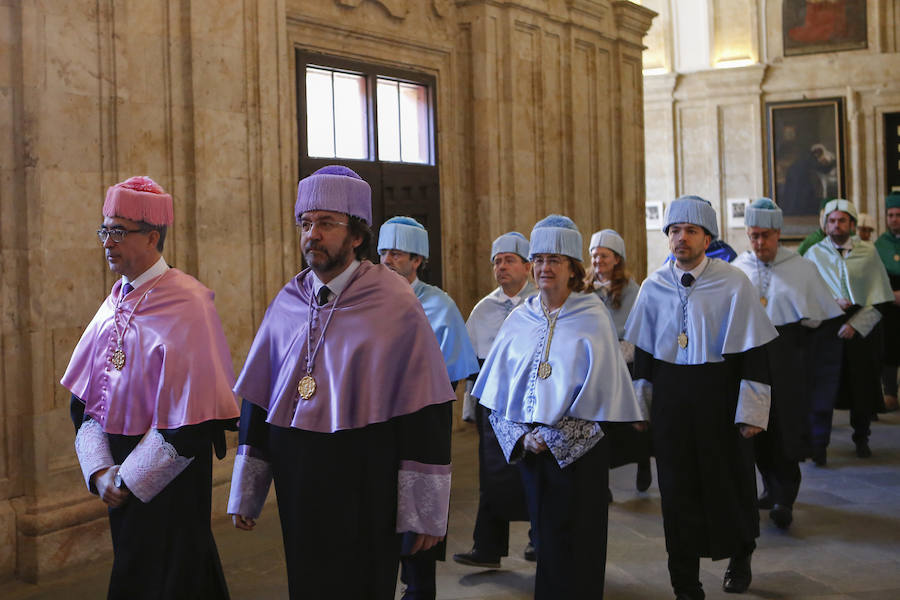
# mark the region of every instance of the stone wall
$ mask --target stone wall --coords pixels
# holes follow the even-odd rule
[[[493,286],[487,259],[491,238],[513,228],[527,233],[535,221],[553,210],[571,214],[587,234],[604,226],[623,231],[636,271],[644,269],[642,40],[654,13],[630,2],[601,0],[237,0],[226,2],[207,0],[42,0],[0,0],[0,355],[0,579],[15,576],[31,581],[110,552],[104,505],[85,491],[74,453],[67,394],[58,383],[78,337],[113,282],[94,236],[106,187],[133,174],[150,174],[175,196],[176,217],[164,254],[170,263],[194,275],[213,290],[237,370],[270,298],[302,264],[291,215],[298,173],[294,49],[299,48],[431,74],[436,78],[443,256],[446,287],[464,313]],[[230,459],[215,465],[214,510],[223,515],[230,469]]]
[[[647,150],[647,199],[669,201],[682,194],[696,193],[710,200],[718,211],[723,238],[740,252],[748,247],[744,229],[728,229],[723,219],[727,198],[758,197],[766,194],[766,132],[765,107],[768,102],[838,97],[844,98],[846,196],[878,220],[880,230],[884,230],[883,199],[887,192],[885,188],[882,122],[884,113],[900,111],[900,81],[895,74],[900,66],[898,39],[900,32],[900,1],[867,2],[868,49],[785,57],[783,52],[781,2],[750,0],[709,2],[708,29],[697,23],[678,29],[680,4],[670,0],[645,0],[643,4],[660,13],[647,38],[653,69],[645,75],[645,143]],[[695,55],[684,64],[705,63],[700,70],[681,69],[677,38],[708,35],[707,54],[700,61]],[[666,240],[659,232],[648,232],[648,266],[659,265],[667,254]]]

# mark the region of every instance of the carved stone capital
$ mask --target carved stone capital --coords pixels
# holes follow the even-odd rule
[[[405,19],[409,12],[409,7],[408,0],[367,0],[376,3],[382,6],[388,13],[392,17],[399,19]],[[351,8],[356,8],[365,0],[335,0],[339,6]]]

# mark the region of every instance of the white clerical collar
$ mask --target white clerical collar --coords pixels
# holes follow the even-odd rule
[[[352,275],[361,264],[359,260],[353,260],[346,269],[327,283],[328,288],[330,292],[328,299],[329,301],[338,295],[347,285]],[[318,296],[319,291],[325,284],[317,276],[314,271],[311,270],[314,296]]]
[[[689,272],[694,278],[696,280],[705,268],[709,260],[708,256],[704,256],[700,263],[693,269],[689,271],[685,271],[679,268],[677,261],[673,261],[673,266],[679,281],[684,274]]]
[[[162,256],[153,264],[153,265],[132,281],[130,281],[126,276],[122,275],[122,283],[123,287],[126,283],[130,283],[134,289],[136,289],[145,283],[156,277],[161,275],[166,272],[170,268]]]

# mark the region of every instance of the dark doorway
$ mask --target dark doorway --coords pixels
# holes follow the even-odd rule
[[[428,229],[430,258],[421,278],[427,283],[442,287],[441,225],[435,118],[435,80],[431,76],[355,62],[297,49],[296,53],[297,75],[299,159],[300,179],[327,165],[339,164],[355,170],[372,188],[373,214],[373,232],[376,242],[380,225],[388,218],[400,215],[413,217]],[[378,261],[373,242],[371,260]],[[331,102],[329,107],[329,76],[331,83]],[[379,111],[379,97],[383,103]]]

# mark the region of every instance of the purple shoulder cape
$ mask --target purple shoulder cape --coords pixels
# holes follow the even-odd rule
[[[296,385],[306,373],[307,335],[312,279],[309,269],[304,270],[287,283],[269,306],[254,340],[234,390],[239,396],[267,410],[269,424],[325,433],[362,427],[414,412],[429,405],[455,400],[440,349],[420,303],[406,280],[385,267],[363,261],[340,296],[315,361],[312,375],[316,382],[316,392],[307,400],[300,399]],[[312,310],[320,331],[334,305],[334,300],[319,308],[313,301]]]
[[[111,434],[142,435],[151,428],[170,429],[212,420],[237,418],[239,411],[231,388],[234,377],[228,346],[213,301],[213,293],[194,278],[176,269],[171,269],[129,293],[120,305],[118,319],[120,329],[144,292],[150,290],[138,305],[122,341],[127,363],[121,371],[114,368],[110,360],[117,347],[117,337],[113,320],[122,280],[117,281],[78,342],[61,384],[85,402],[85,412],[102,425],[104,431]]]

